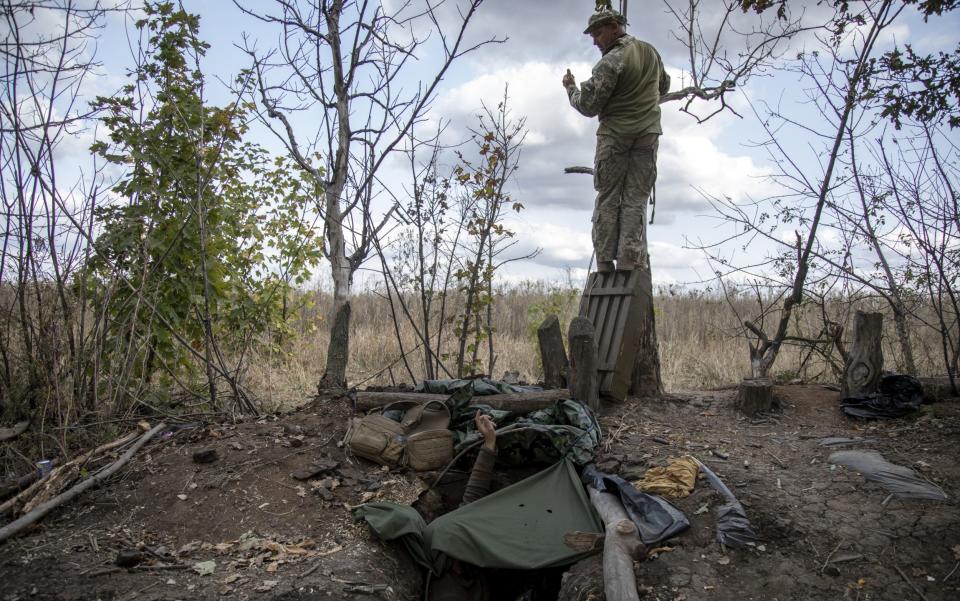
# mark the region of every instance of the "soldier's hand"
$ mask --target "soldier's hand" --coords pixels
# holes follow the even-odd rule
[[[575,84],[575,79],[573,75],[569,69],[567,69],[566,74],[563,76],[562,83],[565,88]]]
[[[496,427],[492,420],[489,416],[477,412],[475,416],[475,425],[482,436],[484,440],[484,446],[488,448],[491,452],[496,450]]]

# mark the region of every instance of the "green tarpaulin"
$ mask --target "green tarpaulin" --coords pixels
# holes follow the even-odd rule
[[[354,508],[354,518],[366,520],[371,529],[383,540],[400,540],[417,562],[438,575],[444,571],[447,558],[454,558],[473,565],[489,568],[537,569],[571,564],[585,555],[567,547],[563,540],[564,534],[575,532],[603,532],[602,524],[592,507],[571,461],[567,458],[549,468],[515,484],[447,514],[427,525],[412,507],[387,503],[372,503]]]
[[[414,392],[420,392],[440,394],[451,394],[463,388],[470,388],[472,396],[477,396],[512,393],[519,393],[542,390],[542,387],[509,384],[501,381],[492,380],[487,378],[477,378],[469,380],[455,379],[425,380],[416,386]]]

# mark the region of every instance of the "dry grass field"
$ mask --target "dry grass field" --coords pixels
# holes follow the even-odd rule
[[[668,391],[721,388],[735,384],[750,371],[748,344],[737,317],[757,320],[757,301],[744,296],[728,302],[724,297],[709,293],[660,290],[654,299],[663,378]],[[244,382],[266,409],[301,403],[313,394],[324,364],[328,335],[325,318],[331,301],[324,293],[310,292],[298,298],[293,335],[282,345],[283,350],[251,361]],[[558,313],[564,330],[578,309],[580,291],[566,286],[531,283],[500,289],[494,300],[494,344],[496,360],[492,375],[499,378],[506,371],[518,371],[522,380],[533,383],[542,377],[535,331],[547,313]],[[349,380],[351,386],[389,385],[412,381],[403,363],[388,304],[382,296],[368,292],[357,295],[353,302]],[[779,381],[833,382],[837,379],[828,362],[808,346],[786,346],[775,364],[773,374]],[[920,375],[943,374],[936,333],[917,324],[911,335]],[[790,333],[816,339],[823,325],[822,308],[811,305],[796,310]],[[836,302],[827,309],[831,319],[848,327],[855,308],[884,311],[881,303],[862,301],[858,305]],[[411,372],[420,380],[423,372],[412,329],[401,325],[400,329]],[[892,320],[887,319],[884,351],[887,370],[897,370],[900,353],[893,336]],[[453,352],[452,337],[446,337],[440,354]],[[834,362],[839,362],[839,354],[826,343],[818,347],[831,353]],[[777,314],[767,315],[765,324],[773,324]]]

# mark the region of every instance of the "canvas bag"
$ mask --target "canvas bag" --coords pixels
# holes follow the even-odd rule
[[[449,411],[442,401],[431,401],[420,403],[412,401],[401,401],[382,407],[381,413],[368,415],[361,418],[353,418],[344,440],[354,454],[383,465],[399,465],[403,463],[419,471],[438,469],[451,459],[453,454],[453,435],[448,429],[450,418]],[[400,423],[382,414],[391,409],[407,408]]]
[[[446,465],[453,457],[453,436],[449,428],[450,414],[446,404],[440,401],[429,401],[409,409],[405,414],[402,421],[408,432],[404,463],[417,471],[426,471],[439,469]]]
[[[372,414],[359,418],[353,418],[343,441],[354,454],[382,465],[398,465],[401,461],[406,444],[406,430],[401,424],[381,414]]]

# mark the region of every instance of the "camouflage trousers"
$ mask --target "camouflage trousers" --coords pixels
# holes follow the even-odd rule
[[[645,227],[646,223],[646,208],[657,176],[656,161],[659,134],[650,133],[631,136],[598,135],[594,172],[594,185],[597,195],[592,221],[592,236],[597,262],[618,260],[618,264],[631,264],[639,268],[649,269]]]

